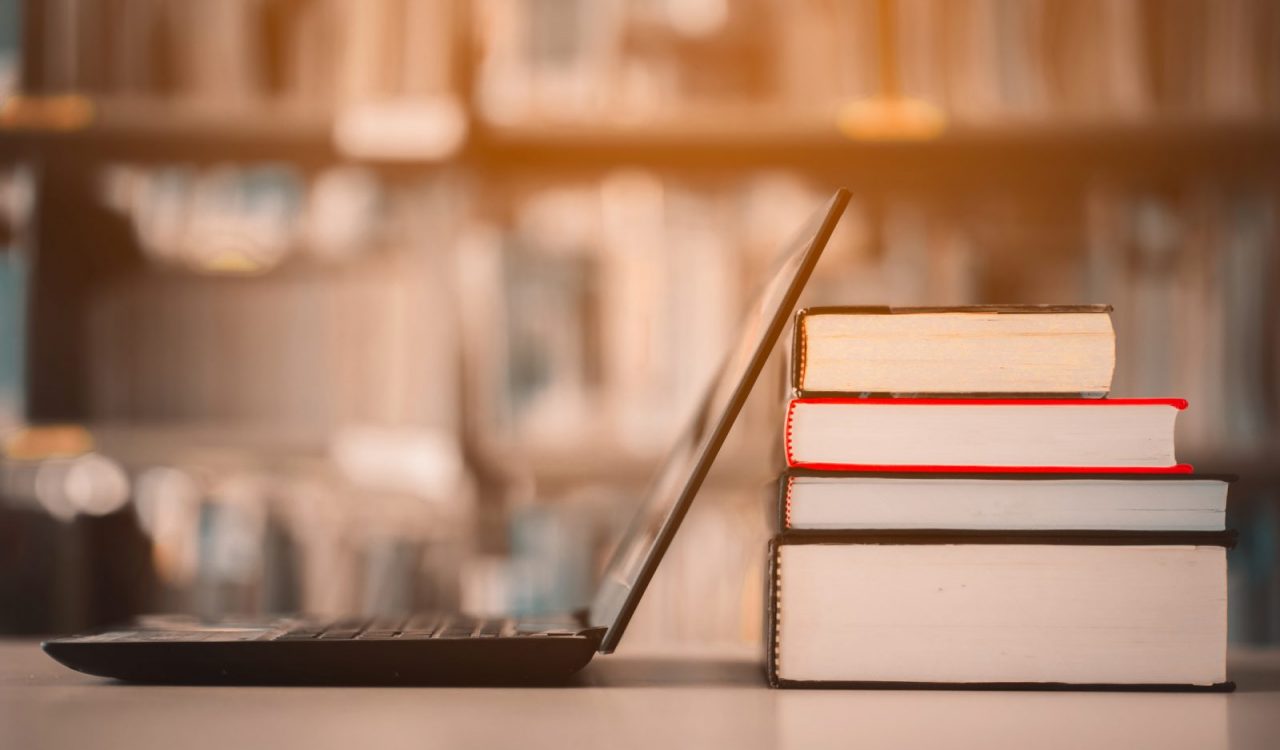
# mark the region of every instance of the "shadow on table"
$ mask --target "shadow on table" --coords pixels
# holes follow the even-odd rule
[[[1280,692],[1280,663],[1275,664],[1257,664],[1235,665],[1229,672],[1229,678],[1236,683],[1236,692],[1249,693]]]
[[[766,682],[763,664],[749,659],[682,659],[675,657],[652,658],[596,659],[564,687],[601,687],[736,686],[763,686]],[[1280,692],[1280,658],[1234,659],[1228,673],[1229,680],[1235,681],[1237,693]]]
[[[579,673],[568,687],[661,687],[684,686],[734,686],[753,687],[766,685],[764,666],[756,661],[741,659],[710,660],[706,659],[682,659],[674,657],[655,658],[597,659]]]

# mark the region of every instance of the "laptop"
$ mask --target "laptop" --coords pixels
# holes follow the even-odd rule
[[[68,667],[88,674],[130,681],[177,684],[294,684],[399,685],[551,684],[564,681],[587,664],[595,654],[613,652],[787,322],[818,259],[848,203],[850,194],[842,188],[820,209],[776,260],[771,274],[746,313],[740,331],[691,422],[669,452],[631,522],[618,539],[591,603],[575,614],[533,620],[473,618],[462,614],[426,613],[406,617],[317,619],[308,617],[234,618],[212,621],[172,616],[143,617],[125,628],[49,640],[42,645],[46,653]]]

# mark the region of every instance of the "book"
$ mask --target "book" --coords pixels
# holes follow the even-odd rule
[[[1061,530],[1224,531],[1228,485],[1235,477],[1179,474],[955,474],[823,472],[792,469],[779,478],[778,527],[783,531],[830,531],[886,529],[913,530],[1021,530],[1051,534]]]
[[[1042,537],[993,532],[982,535],[922,534],[911,536],[868,532],[821,537],[777,536],[770,548],[770,610],[767,667],[770,683],[776,687],[922,687],[1085,688],[1230,690],[1226,677],[1227,600],[1225,547],[1234,543],[1233,533],[1061,532],[1051,544]]]
[[[803,309],[796,316],[792,382],[801,395],[842,394],[971,394],[1104,396],[1110,391],[1115,362],[1115,335],[1108,306],[1018,306],[932,307],[823,307]]]
[[[785,421],[784,440],[787,466],[824,470],[994,472],[1021,471],[1190,473],[1191,466],[1177,463],[1174,454],[1174,426],[1176,415],[1188,405],[1182,399],[920,399],[798,398],[790,401]]]

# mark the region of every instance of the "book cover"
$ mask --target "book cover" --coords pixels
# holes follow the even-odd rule
[[[775,527],[777,531],[803,534],[826,533],[822,530],[793,528],[792,509],[793,492],[796,480],[881,480],[938,481],[991,482],[1004,484],[1069,482],[1075,485],[1093,482],[1105,483],[1132,482],[1143,484],[1157,484],[1208,481],[1230,484],[1238,480],[1238,476],[1225,474],[1179,473],[1126,473],[1116,472],[1100,473],[1064,472],[941,472],[881,471],[828,471],[800,468],[788,468],[779,475],[775,489],[776,502]],[[951,527],[931,527],[937,531],[957,530]]]
[[[1111,305],[978,305],[957,307],[826,306],[805,308],[797,312],[793,328],[790,378],[794,395],[802,398],[827,396],[908,397],[935,394],[952,397],[987,398],[1018,397],[1052,397],[1103,398],[1110,390],[1110,372],[1114,367],[1114,333],[1108,321],[1105,327],[1110,334],[1109,352],[1110,360],[1105,376],[1097,375],[1099,381],[1081,389],[1045,388],[1014,388],[1012,383],[989,385],[988,380],[995,375],[1020,371],[1003,366],[990,369],[977,387],[941,390],[934,388],[853,388],[807,387],[806,376],[809,360],[807,321],[818,316],[900,316],[966,313],[984,317],[1008,315],[1110,315]],[[1078,362],[1079,352],[1068,352],[1062,347],[1053,347],[1054,356],[1030,369],[1042,372],[1058,372],[1065,366]],[[942,356],[937,347],[937,338],[921,351],[898,351],[896,346],[891,357],[906,357],[910,362],[930,351]],[[1035,339],[1023,332],[1012,339],[1024,343]],[[962,343],[976,333],[966,329],[965,335],[956,337],[956,343]],[[1013,357],[1013,351],[999,351],[996,359]],[[905,335],[899,344],[909,342],[915,336]],[[890,351],[882,346],[874,346],[874,351]],[[845,352],[845,362],[856,355]]]
[[[833,534],[779,534],[770,541],[768,556],[767,594],[769,611],[766,620],[766,671],[769,684],[776,688],[806,689],[842,688],[857,689],[933,689],[1012,690],[1225,692],[1235,690],[1234,682],[1225,681],[1208,684],[1194,684],[1169,682],[1133,683],[1034,681],[999,682],[963,681],[797,680],[779,676],[780,642],[779,634],[782,602],[780,563],[780,549],[788,545],[926,545],[934,547],[956,545],[1081,545],[1094,547],[1183,546],[1231,548],[1236,542],[1236,532],[1143,533],[1127,532],[1095,532],[1039,534],[992,532],[966,533],[944,532],[893,532],[871,531]]]
[[[1155,426],[1163,431],[1158,440],[1139,431],[1127,437],[1126,448],[1156,446],[1140,460],[1097,460],[1088,464],[1076,455],[1067,463],[1066,446],[1082,455],[1100,458],[1097,447],[1116,440],[1119,432],[1103,428],[1105,424],[1074,424],[1060,445],[1053,442],[1055,434],[1040,424],[1009,424],[1006,416],[1026,417],[1030,412],[1019,415],[1001,409],[1048,409],[1037,414],[1052,414],[1053,409],[1098,411],[1137,406],[1145,413],[1154,407],[1170,407],[1178,412],[1187,408],[1186,400],[1166,398],[1134,399],[964,399],[942,398],[853,398],[848,396],[795,398],[789,402],[784,425],[784,445],[787,467],[834,471],[985,473],[1192,473],[1193,466],[1173,461],[1173,419]],[[889,407],[893,412],[880,420],[894,423],[897,433],[862,432],[862,427],[846,419],[858,413],[845,410],[845,419],[823,417],[823,431],[839,431],[818,451],[797,450],[797,412],[799,408],[827,406],[842,408]],[[1011,445],[1033,450],[1034,461],[917,460],[863,461],[851,457],[858,449],[853,439],[875,448],[874,454],[884,455],[886,446],[927,457],[935,455],[977,456],[976,441],[990,434],[999,437],[1005,450]],[[961,422],[934,424],[925,419],[938,407],[961,407],[978,410],[964,417],[982,417],[982,424],[957,426]],[[940,434],[946,436],[935,450],[915,448]]]

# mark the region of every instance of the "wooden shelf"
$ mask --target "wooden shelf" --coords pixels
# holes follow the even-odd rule
[[[997,179],[1030,182],[1089,179],[1102,175],[1155,179],[1212,174],[1273,176],[1280,171],[1280,123],[1163,122],[1158,124],[1084,124],[956,129],[934,138],[919,140],[851,140],[832,127],[787,128],[769,124],[740,128],[694,128],[686,130],[671,127],[592,129],[504,128],[479,131],[473,156],[493,171],[595,170],[622,165],[705,171],[759,168],[790,168],[831,176],[856,189],[925,185],[965,185]]]
[[[966,186],[990,181],[1062,185],[1103,176],[1149,180],[1212,175],[1273,178],[1280,170],[1280,120],[1255,121],[1163,120],[1155,122],[1086,122],[956,127],[934,137],[864,140],[846,138],[831,121],[815,118],[779,118],[757,108],[696,114],[685,118],[576,127],[541,125],[501,127],[473,121],[462,149],[446,162],[498,175],[592,172],[628,166],[702,173],[732,173],[753,169],[792,169],[832,178],[857,189]],[[77,126],[47,125],[21,111],[0,116],[0,158],[62,158],[84,163],[122,161],[157,162],[280,161],[313,166],[339,162],[362,162],[342,154],[334,145],[332,113],[277,106],[220,108],[168,102],[82,100],[90,116]],[[372,165],[391,171],[419,172],[441,166],[441,161],[408,159]]]
[[[59,158],[90,163],[120,161],[159,162],[278,161],[305,163],[334,161],[339,156],[332,146],[330,117],[323,113],[282,106],[228,109],[189,104],[148,101],[80,100],[71,98],[64,107],[81,106],[85,120],[44,124],[40,121],[58,117],[58,112],[39,107],[34,115],[8,108],[0,121],[0,156],[11,158]]]

